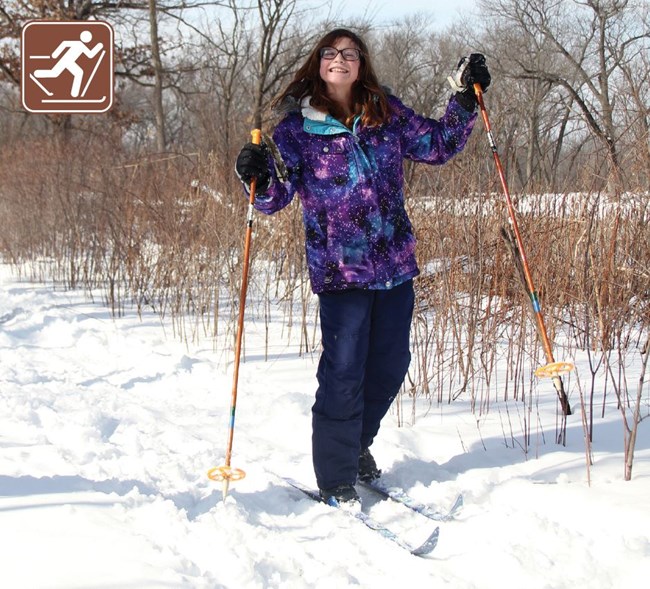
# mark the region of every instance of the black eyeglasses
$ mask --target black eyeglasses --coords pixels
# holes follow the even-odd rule
[[[345,61],[359,61],[361,54],[361,50],[354,48],[345,48],[340,50],[333,47],[323,47],[320,51],[320,55],[321,59],[329,60],[333,60],[340,53]]]

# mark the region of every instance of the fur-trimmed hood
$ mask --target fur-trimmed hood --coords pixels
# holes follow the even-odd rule
[[[313,120],[325,120],[326,113],[318,110],[311,106],[310,101],[312,96],[308,95],[300,99],[290,95],[284,98],[274,109],[275,113],[281,116],[302,111],[302,115]],[[387,86],[382,86],[382,90],[385,92],[386,96],[391,96],[393,91]]]

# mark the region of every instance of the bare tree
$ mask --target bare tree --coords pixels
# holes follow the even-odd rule
[[[160,53],[160,47],[158,35],[158,25],[156,4],[156,0],[148,0],[150,30],[151,50],[152,63],[154,75],[153,105],[156,125],[156,143],[158,152],[164,152],[166,145],[165,122],[165,116],[163,108],[163,68]]]
[[[259,25],[259,34],[257,67],[255,68],[253,126],[262,129],[264,104],[273,88],[277,88],[278,83],[288,75],[295,65],[291,57],[300,58],[300,52],[296,54],[292,47],[297,41],[299,46],[305,47],[298,41],[300,37],[289,27],[289,23],[293,22],[297,4],[296,0],[257,0],[257,6]]]
[[[481,6],[486,15],[502,25],[497,34],[502,35],[509,30],[511,40],[519,36],[520,42],[499,44],[499,57],[505,70],[518,79],[541,81],[562,89],[565,103],[576,109],[589,130],[606,152],[609,186],[616,192],[621,190],[622,170],[620,160],[620,148],[621,134],[616,88],[617,80],[622,76],[622,69],[640,57],[650,35],[647,18],[636,3],[626,0],[568,0],[560,2],[556,0],[481,0]]]

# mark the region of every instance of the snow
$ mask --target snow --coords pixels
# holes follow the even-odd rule
[[[395,411],[386,417],[373,451],[390,484],[402,487],[418,500],[444,507],[462,491],[466,506],[455,521],[441,524],[440,544],[429,557],[414,557],[352,518],[308,499],[285,484],[274,472],[314,484],[310,454],[310,409],[314,395],[317,354],[300,355],[298,344],[289,339],[280,314],[272,320],[268,361],[264,361],[265,324],[252,314],[246,324],[245,356],[241,366],[232,465],[246,471],[247,477],[233,484],[224,502],[220,485],[207,478],[207,470],[224,462],[232,382],[232,355],[207,337],[191,344],[174,338],[171,324],[152,313],[127,312],[119,319],[81,294],[19,280],[2,264],[0,276],[0,586],[13,588],[285,588],[392,587],[407,581],[410,587],[452,587],[456,589],[608,589],[646,582],[650,574],[650,433],[647,419],[640,424],[632,482],[623,482],[623,427],[615,406],[597,419],[590,487],[588,483],[580,412],[569,419],[567,446],[553,444],[556,402],[553,386],[539,384],[539,424],[527,453],[523,452],[517,407],[493,404],[486,415],[473,415],[465,398],[441,407],[418,400],[415,422],[399,427]],[[415,545],[424,540],[436,524],[401,507],[363,494],[368,512]],[[504,424],[506,408],[514,425],[512,437]],[[572,404],[579,409],[576,390],[569,388]],[[644,415],[648,414],[648,393],[644,391]],[[579,356],[577,370],[587,370]]]

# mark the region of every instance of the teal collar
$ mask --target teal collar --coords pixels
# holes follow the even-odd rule
[[[361,117],[358,114],[354,119],[352,131],[342,123],[330,115],[312,107],[310,103],[310,97],[308,96],[301,101],[301,109],[304,120],[303,125],[304,131],[311,134],[322,135],[333,135],[337,134],[350,133],[356,134],[357,128]]]

